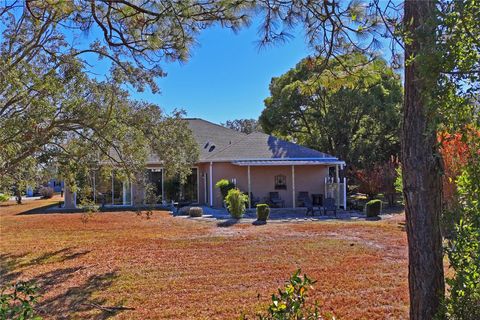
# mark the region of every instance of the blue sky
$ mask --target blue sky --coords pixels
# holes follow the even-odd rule
[[[198,39],[199,46],[192,48],[192,58],[186,63],[164,63],[164,70],[168,73],[167,77],[157,80],[162,92],[157,95],[150,92],[138,93],[131,92],[134,98],[152,102],[161,106],[165,111],[169,112],[176,108],[184,109],[189,117],[198,117],[218,123],[237,118],[258,118],[263,108],[263,101],[269,94],[268,86],[272,77],[281,75],[294,66],[299,60],[308,55],[310,51],[301,33],[286,43],[259,49],[257,44],[258,38],[258,24],[254,24],[235,34],[231,30],[215,27],[203,31]]]

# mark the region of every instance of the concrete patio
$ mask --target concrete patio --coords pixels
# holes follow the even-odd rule
[[[337,215],[335,216],[333,212],[329,211],[327,215],[323,214],[323,209],[320,213],[318,209],[314,211],[314,215],[306,215],[307,209],[305,208],[271,208],[270,216],[268,221],[275,222],[309,221],[340,220],[365,220],[367,216],[363,213],[358,211],[348,210],[337,210]],[[203,206],[202,207],[204,213],[202,217],[198,218],[191,218],[192,219],[213,219],[223,221],[233,220],[225,208],[220,209]],[[256,209],[248,209],[241,220],[241,222],[245,222],[250,223],[256,221]],[[173,214],[176,216],[186,218],[190,218],[189,215]]]

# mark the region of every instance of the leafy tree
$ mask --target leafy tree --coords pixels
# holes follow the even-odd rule
[[[290,29],[300,24],[304,27],[309,43],[325,61],[317,69],[323,70],[330,60],[339,60],[339,56],[357,49],[370,55],[377,46],[379,37],[390,38],[393,51],[393,62],[400,62],[397,48],[404,52],[405,71],[401,137],[402,145],[401,159],[409,254],[410,319],[431,319],[437,314],[444,292],[443,255],[440,224],[441,202],[441,171],[436,132],[441,125],[463,124],[472,122],[472,110],[478,115],[479,73],[480,5],[477,1],[417,1],[409,0],[399,4],[393,1],[383,2],[372,0],[365,4],[360,1],[345,2],[339,1],[312,2],[305,0],[278,1],[264,0],[262,2],[265,15],[263,42],[267,43],[288,38]]]
[[[402,99],[402,91],[399,77],[381,58],[370,62],[366,56],[359,53],[354,53],[339,57],[343,61],[330,61],[323,70],[318,68],[325,63],[324,59],[305,58],[297,66],[278,78],[273,78],[270,85],[271,96],[265,100],[265,108],[260,117],[260,122],[265,131],[295,141],[299,143],[334,155],[346,160],[347,164],[359,168],[371,168],[373,164],[388,161],[391,155],[396,155],[399,151],[400,106]]]
[[[0,180],[3,188],[12,184],[26,184],[24,178],[30,175],[29,170],[37,170],[41,164],[58,164],[60,172],[71,186],[75,187],[75,178],[86,175],[85,170],[101,163],[113,166],[129,175],[141,167],[150,152],[167,166],[167,173],[179,172],[181,177],[185,177],[197,154],[194,142],[185,124],[180,121],[181,113],[177,112],[170,116],[165,115],[154,105],[130,101],[122,86],[129,84],[135,89],[141,91],[148,87],[154,92],[159,91],[154,79],[165,75],[159,63],[168,60],[186,60],[199,32],[217,22],[234,29],[248,21],[244,11],[252,5],[245,1],[143,1],[140,6],[136,1],[115,0],[71,1],[15,0],[0,3],[0,22],[2,33],[0,40],[0,141]],[[95,73],[95,67],[84,60],[88,56],[97,56],[110,68],[103,81],[90,79],[89,72]]]
[[[248,134],[254,132],[261,132],[263,131],[261,126],[257,119],[236,119],[234,120],[228,120],[224,123],[220,124],[223,126],[244,133]]]

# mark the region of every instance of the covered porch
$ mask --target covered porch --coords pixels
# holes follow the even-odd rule
[[[345,162],[331,159],[322,159],[276,160],[269,159],[267,160],[242,160],[227,162],[210,162],[199,167],[201,179],[203,179],[200,198],[204,200],[204,204],[216,208],[222,207],[222,199],[219,191],[214,187],[216,182],[221,179],[227,179],[231,181],[241,190],[249,195],[248,209],[254,209],[257,203],[269,203],[272,196],[278,197],[278,206],[284,208],[299,208],[305,206],[300,197],[308,196],[316,207],[323,206],[323,201],[327,198],[334,198],[336,208],[346,208],[346,179],[343,174]]]

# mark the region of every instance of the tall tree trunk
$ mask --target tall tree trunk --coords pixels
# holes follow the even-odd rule
[[[410,35],[411,42],[407,42],[405,53],[405,94],[402,135],[402,155],[403,177],[409,258],[410,320],[427,320],[432,319],[439,309],[441,299],[444,294],[445,287],[444,282],[442,241],[440,225],[441,203],[441,177],[440,164],[436,149],[436,133],[434,128],[432,115],[428,100],[428,96],[436,77],[434,69],[429,73],[425,72],[425,61],[421,57],[426,57],[434,50],[435,42],[435,36],[432,18],[435,12],[435,5],[433,1],[417,0],[405,0],[404,15],[405,26]],[[420,57],[412,62],[409,61],[413,57]]]

